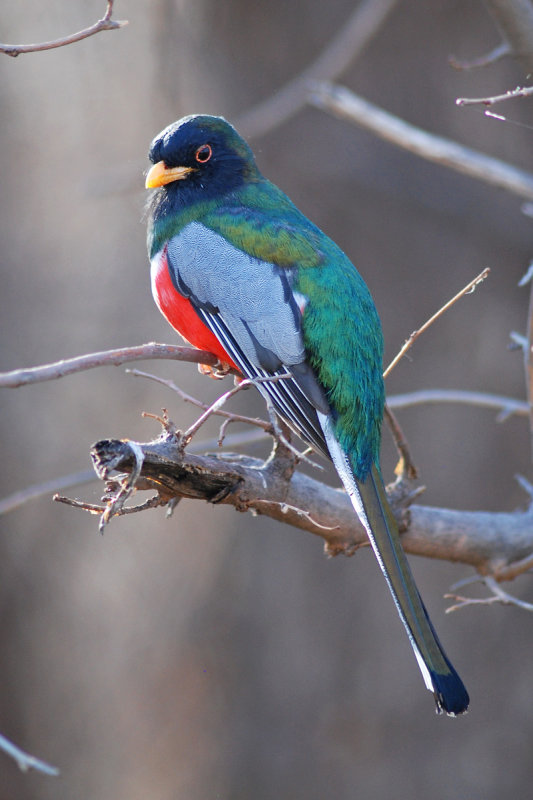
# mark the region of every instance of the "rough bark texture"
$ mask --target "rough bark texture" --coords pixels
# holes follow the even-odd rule
[[[329,554],[353,554],[357,548],[368,543],[365,532],[355,515],[346,494],[294,469],[294,459],[285,447],[278,445],[268,460],[264,461],[240,455],[198,456],[184,452],[178,437],[168,432],[151,443],[135,444],[135,452],[142,451],[142,466],[135,484],[138,489],[156,489],[163,504],[175,498],[186,498],[230,505],[240,512],[253,511],[321,537]],[[499,579],[508,579],[527,569],[533,552],[533,511],[509,513],[470,512],[408,504],[408,492],[397,483],[390,492],[390,498],[398,516],[405,550],[411,554],[466,564],[473,567],[483,575],[491,575]],[[136,463],[135,453],[128,440],[102,440],[93,446],[91,454],[97,474],[105,480],[118,472],[131,473]]]

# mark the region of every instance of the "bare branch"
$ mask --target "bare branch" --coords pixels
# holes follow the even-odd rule
[[[55,493],[52,499],[57,502],[79,509],[86,511],[91,514],[102,516],[106,513],[111,516],[121,516],[129,514],[136,513],[161,506],[161,500],[157,495],[136,506],[129,506],[115,507],[112,515],[108,510],[108,506],[93,504],[83,501],[66,497]]]
[[[528,283],[533,280],[533,262],[530,263],[526,272],[522,277],[518,283],[518,286],[521,287],[525,286]]]
[[[137,360],[166,359],[196,363],[211,363],[216,366],[217,357],[204,351],[172,345],[151,343],[135,347],[122,348],[85,355],[59,361],[52,364],[0,373],[0,387],[16,388],[27,384],[61,378],[71,374],[102,366],[116,366]],[[530,412],[527,403],[516,399],[488,393],[442,389],[429,389],[387,397],[390,408],[397,408],[428,403],[456,403],[491,408],[502,411],[501,419],[514,415],[526,415]],[[184,400],[205,409],[208,405],[185,393],[175,383],[138,370],[127,370],[132,374],[142,376],[158,382],[175,392]],[[267,432],[269,425],[265,420],[232,414],[221,409],[216,413],[234,420],[261,427]],[[67,488],[54,483],[52,489]],[[36,489],[37,495],[42,494],[38,485]],[[32,492],[34,487],[30,487],[28,491]],[[513,339],[519,336],[515,333]]]
[[[530,291],[527,330],[527,346],[524,351],[524,362],[526,390],[529,408],[529,415],[530,437],[531,453],[533,458],[533,348],[533,281],[530,281]]]
[[[53,776],[59,775],[59,769],[25,752],[5,737],[0,734],[0,749],[16,761],[21,771],[25,772],[30,769],[34,769],[45,774]]]
[[[529,0],[485,0],[485,4],[501,34],[504,42],[508,47],[511,55],[518,61],[526,72],[533,72],[533,6]]]
[[[274,382],[291,377],[287,374],[270,377],[261,377],[254,379],[246,379],[242,380],[235,386],[226,392],[210,405],[206,407],[204,412],[183,434],[183,439],[187,445],[199,429],[207,420],[211,416],[220,412],[226,401],[242,390],[258,384],[262,382]],[[273,427],[265,423],[261,420],[259,426],[273,433]],[[252,425],[258,424],[257,421],[251,420]],[[228,416],[226,412],[223,416]]]
[[[22,490],[13,493],[0,500],[0,515],[13,511],[32,500],[47,497],[56,492],[92,482],[98,479],[93,469],[90,469],[62,476],[52,480],[33,485]],[[254,430],[247,429],[233,434],[225,435],[224,442],[226,448],[237,448],[263,441],[271,435],[267,432],[268,423],[264,423],[267,427]],[[220,437],[190,443],[188,449],[190,453],[204,453],[217,450],[221,446]],[[249,418],[233,415],[228,412],[228,417],[225,422],[248,421]],[[99,506],[95,508],[95,513],[101,513],[102,508]],[[250,420],[250,425],[261,420]]]
[[[400,457],[399,463],[395,469],[395,474],[407,479],[413,480],[418,477],[418,471],[412,459],[406,438],[398,421],[392,411],[389,403],[386,403],[384,409],[384,417],[390,429],[395,445]]]
[[[513,415],[528,416],[530,407],[527,402],[508,397],[473,391],[441,389],[429,389],[402,394],[392,395],[387,398],[387,405],[389,409],[407,408],[416,405],[446,403],[452,403],[492,409],[498,411],[497,421],[502,422]],[[91,482],[97,478],[92,470],[85,470],[31,486],[16,492],[0,500],[0,515],[14,510],[27,502],[73,486]],[[246,430],[223,436],[226,448],[242,447],[263,440],[272,434],[271,427],[266,421],[236,414],[220,409],[213,413],[224,416],[227,422],[239,422],[259,427],[254,431]],[[215,451],[221,446],[220,437],[191,443],[188,448],[189,452],[200,453]],[[183,399],[187,400],[204,409],[209,406],[183,392],[171,382],[146,373],[138,373],[161,383],[178,392]]]
[[[395,6],[398,0],[363,0],[344,24],[337,35],[322,52],[319,57],[300,74],[272,96],[242,114],[236,121],[236,126],[246,138],[253,138],[267,133],[299,112],[307,102],[308,85],[311,80],[334,80],[357,58],[379,29],[390,12]]]
[[[506,605],[513,605],[526,611],[533,612],[533,604],[523,601],[516,597],[504,591],[490,575],[479,579],[493,592],[491,596],[483,598],[478,598],[466,597],[452,593],[446,594],[444,598],[455,600],[455,604],[446,609],[446,613],[451,613],[467,606],[476,605],[492,605],[496,603]]]
[[[392,435],[401,459],[395,469],[395,475],[408,479],[417,479],[417,469],[411,457],[408,444],[399,424],[394,415],[390,406],[385,405],[384,415]],[[482,272],[457,294],[445,304],[419,329],[412,333],[399,352],[383,373],[384,379],[388,376],[394,367],[412,346],[417,338],[462,297],[468,293],[472,293],[475,289],[486,277],[490,270],[486,267]]]
[[[414,343],[419,336],[425,331],[463,296],[472,293],[479,284],[486,278],[490,271],[490,268],[485,268],[478,276],[471,281],[458,293],[446,303],[418,329],[412,333],[404,344],[399,352],[386,369],[383,374],[384,378],[388,376],[392,370]]]
[[[484,67],[497,61],[505,56],[513,56],[529,74],[533,69],[533,7],[530,0],[484,0],[486,5],[502,37],[502,42],[487,54],[476,59],[464,61],[452,57],[448,60],[454,68],[462,70]]]
[[[219,362],[218,357],[213,354],[193,348],[151,342],[147,344],[98,352],[60,361],[46,365],[16,370],[5,373],[0,373],[0,387],[16,388],[28,384],[62,378],[73,373],[104,366],[117,366],[134,361],[158,359],[164,359],[209,365],[216,367]]]
[[[72,44],[94,35],[103,31],[114,30],[126,26],[129,22],[126,20],[111,20],[114,0],[108,0],[105,15],[91,26],[68,36],[45,42],[22,45],[0,44],[0,51],[10,56],[15,57],[21,54],[48,50],[57,48]]]
[[[533,175],[504,162],[463,146],[453,141],[437,136],[411,125],[403,120],[377,107],[343,87],[322,83],[314,86],[310,93],[309,102],[319,108],[367,129],[384,139],[423,158],[450,168],[493,186],[497,186],[528,200],[533,199]]]
[[[0,500],[0,515],[10,512],[20,507],[29,501],[50,494],[55,491],[69,489],[75,486],[87,483],[95,480],[94,470],[84,470],[75,473],[60,477],[56,479],[37,484],[16,492]]]
[[[490,106],[500,102],[519,97],[527,97],[533,95],[533,87],[516,87],[516,88],[499,95],[495,95],[490,97],[474,98],[456,98],[456,105],[461,106],[476,105],[480,105]]]
[[[226,418],[226,423],[231,422],[241,422],[250,425],[262,428],[268,434],[272,434],[272,425],[268,422],[259,418],[254,418],[229,412],[219,407],[215,408],[185,392],[172,381],[135,369],[126,369],[127,373],[137,377],[144,377],[163,385],[175,392],[185,402],[187,402],[205,411],[211,409],[211,414],[222,416]]]
[[[300,472],[295,472],[290,481],[275,466],[275,459],[264,462],[246,456],[218,458],[183,453],[178,440],[169,434],[164,434],[154,442],[134,445],[142,450],[143,460],[138,488],[158,490],[162,504],[174,497],[186,497],[233,505],[238,510],[259,513],[319,536],[324,540],[328,554],[353,553],[355,549],[368,543],[365,532],[355,516],[349,499],[344,492],[331,488]],[[406,552],[471,565],[481,574],[494,577],[497,581],[508,580],[531,569],[533,556],[533,508],[523,512],[506,513],[470,512],[413,505],[395,510],[404,533],[402,539]],[[105,440],[95,445],[91,453],[97,470],[103,479],[109,480],[114,471],[130,474],[135,464],[134,454],[126,440]],[[395,491],[390,499],[395,504]]]
[[[510,46],[504,42],[498,45],[488,53],[475,59],[466,61],[458,59],[454,56],[450,56],[449,62],[452,67],[458,70],[469,70],[484,67],[494,63],[511,54]]]
[[[402,394],[392,395],[387,398],[387,403],[390,408],[405,408],[416,405],[439,403],[454,403],[489,408],[499,411],[497,421],[501,422],[513,415],[526,416],[530,413],[528,403],[509,397],[474,391],[441,389],[428,389]]]
[[[283,502],[274,501],[272,500],[262,499],[260,500],[255,500],[255,506],[261,503],[270,504],[274,503],[279,506],[282,513],[286,514],[290,511],[294,512],[298,515],[308,520],[319,529],[330,531],[337,530],[337,526],[325,525],[313,519],[307,510],[301,509],[295,507]]]

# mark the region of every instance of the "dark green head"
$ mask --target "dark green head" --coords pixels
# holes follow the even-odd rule
[[[205,115],[190,115],[170,125],[155,137],[150,147],[149,158],[154,166],[149,170],[146,180],[146,188],[156,188],[154,210],[161,207],[168,211],[174,208],[178,210],[192,203],[207,201],[237,189],[246,182],[259,177],[253,154],[248,145],[224,118]]]

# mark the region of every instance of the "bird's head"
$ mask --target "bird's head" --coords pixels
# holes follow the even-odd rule
[[[207,200],[227,193],[259,175],[251,149],[232,126],[224,118],[205,115],[191,115],[170,125],[155,137],[150,146],[149,158],[153,165],[146,176],[146,188],[162,189],[168,200],[175,197],[176,204]]]

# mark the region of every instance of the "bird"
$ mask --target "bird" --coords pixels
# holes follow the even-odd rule
[[[250,146],[224,117],[199,114],[186,116],[162,130],[151,142],[145,186],[152,190],[147,203],[147,239],[153,299],[169,323],[189,344],[217,355],[221,364],[254,382],[272,410],[312,448],[331,460],[369,539],[411,643],[427,689],[433,693],[437,712],[457,717],[468,709],[469,695],[441,645],[415,583],[400,540],[399,530],[386,495],[379,459],[384,400],[382,327],[371,294],[359,272],[341,249],[294,205],[285,193],[261,174]]]

